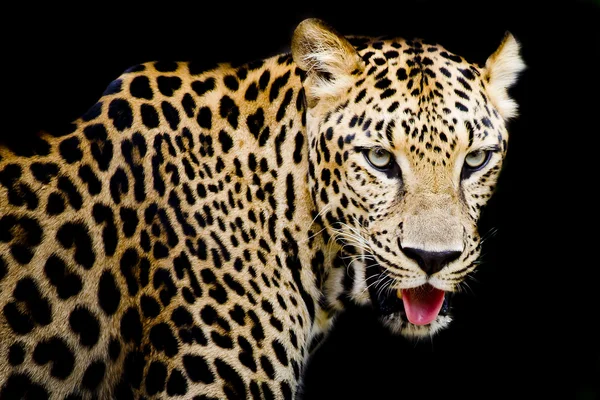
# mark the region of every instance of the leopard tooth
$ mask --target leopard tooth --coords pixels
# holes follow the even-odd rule
[[[397,289],[397,298],[402,299],[402,289]]]

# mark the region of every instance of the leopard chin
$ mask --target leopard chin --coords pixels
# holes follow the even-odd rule
[[[430,337],[449,326],[452,320],[451,315],[447,314],[443,315],[439,314],[437,318],[427,325],[416,325],[408,321],[402,311],[388,315],[382,316],[379,319],[382,324],[394,334],[397,334],[407,338],[419,338]]]
[[[451,300],[453,293],[440,290],[427,283],[420,286],[408,289],[386,290],[378,290],[375,285],[371,285],[368,290],[372,306],[379,315],[379,320],[394,334],[398,334],[408,338],[417,338],[430,337],[449,326],[452,320],[451,311]],[[374,279],[380,268],[370,268],[367,279]],[[386,280],[392,280],[384,274],[378,278]],[[384,282],[383,287],[387,286]]]

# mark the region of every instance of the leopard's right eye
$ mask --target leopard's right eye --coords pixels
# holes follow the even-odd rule
[[[368,162],[375,168],[382,171],[385,171],[391,168],[394,164],[393,156],[390,152],[380,147],[372,147],[374,148],[365,149],[364,154]]]

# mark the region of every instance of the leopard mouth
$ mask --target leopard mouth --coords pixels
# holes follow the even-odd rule
[[[450,308],[451,293],[440,290],[428,284],[425,284],[414,288],[393,290],[378,290],[382,287],[388,287],[394,279],[385,274],[381,266],[377,265],[370,268],[366,278],[368,282],[378,281],[378,285],[369,285],[369,293],[376,311],[382,316],[392,316],[401,318],[403,321],[415,325],[428,325],[437,320],[439,316],[445,316],[449,314]]]

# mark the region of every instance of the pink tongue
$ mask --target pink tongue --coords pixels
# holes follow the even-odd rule
[[[402,298],[407,318],[412,323],[416,325],[425,325],[430,323],[435,320],[443,304],[445,292],[430,285],[425,285],[416,288],[406,289],[402,289]]]

